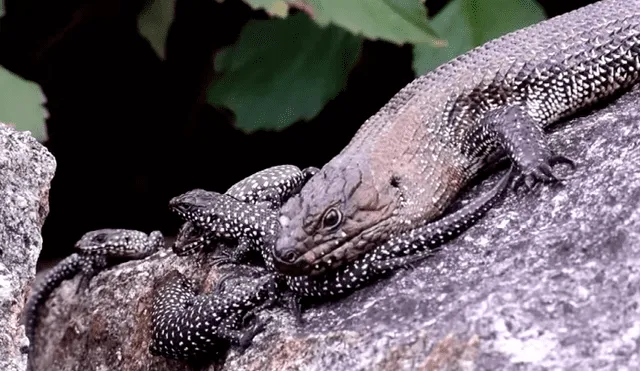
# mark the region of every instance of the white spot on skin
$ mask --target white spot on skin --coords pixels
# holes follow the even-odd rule
[[[282,227],[285,227],[289,225],[290,219],[284,215],[279,217],[279,222]]]

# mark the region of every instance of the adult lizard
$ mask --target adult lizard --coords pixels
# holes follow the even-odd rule
[[[279,218],[282,228],[274,248],[274,262],[278,270],[289,275],[317,275],[355,261],[373,249],[423,226],[439,217],[472,179],[494,159],[506,154],[519,172],[513,187],[535,188],[540,184],[560,181],[555,166],[560,163],[574,164],[571,160],[554,153],[547,144],[545,132],[551,125],[596,103],[611,99],[638,82],[640,65],[640,0],[604,0],[511,33],[486,43],[413,80],[362,125],[345,148],[332,159],[293,197],[283,205]]]

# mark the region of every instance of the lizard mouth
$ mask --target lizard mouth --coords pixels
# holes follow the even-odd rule
[[[357,244],[352,243],[358,235],[342,241],[333,240],[325,242],[317,246],[310,250],[300,251],[295,247],[277,248],[273,250],[274,264],[275,268],[280,272],[286,275],[295,276],[316,276],[349,262],[359,255],[349,251],[354,250]],[[360,253],[365,251],[368,244],[365,244],[356,250]]]
[[[288,275],[303,275],[307,272],[311,270],[312,266],[306,261],[300,258],[296,259],[291,257],[290,253],[286,253],[282,256],[274,254],[274,265],[277,270],[282,273]],[[290,252],[295,250],[291,249]]]

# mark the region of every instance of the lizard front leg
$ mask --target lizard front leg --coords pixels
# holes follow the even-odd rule
[[[76,289],[76,294],[84,295],[88,291],[90,282],[93,278],[97,274],[106,267],[108,266],[108,260],[106,256],[102,255],[96,255],[94,256],[81,256],[80,259],[81,266],[80,271],[80,277],[79,282]]]
[[[213,256],[214,265],[232,264],[245,263],[250,260],[252,253],[257,249],[255,246],[255,242],[245,237],[239,238],[235,247],[229,252],[221,253],[214,257]]]
[[[468,146],[467,151],[472,151],[472,156],[479,151],[484,151],[494,143],[500,147],[518,168],[520,172],[514,183],[515,190],[522,186],[531,189],[541,182],[550,183],[562,180],[553,169],[555,165],[563,163],[575,168],[574,162],[565,156],[553,154],[548,145],[542,128],[528,113],[523,105],[512,105],[498,108],[488,112],[478,125],[477,130],[471,132],[468,138]]]
[[[204,251],[210,247],[215,238],[207,229],[199,227],[190,221],[185,221],[178,231],[176,238],[172,246],[172,250],[176,255],[181,256],[190,255],[198,251]]]

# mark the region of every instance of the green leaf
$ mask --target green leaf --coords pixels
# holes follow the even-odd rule
[[[453,0],[432,19],[431,24],[438,34],[446,40],[448,45],[444,47],[433,47],[429,45],[415,45],[413,51],[414,57],[413,66],[415,73],[421,75],[454,58],[490,40],[516,30],[538,22],[546,18],[544,11],[540,5],[534,0]]]
[[[301,9],[312,17],[319,25],[324,26],[331,24],[341,27],[356,35],[360,35],[370,39],[381,39],[399,44],[408,43],[437,43],[434,31],[429,27],[424,1],[420,0],[244,0],[255,8],[262,8],[272,15],[286,16],[287,6]]]
[[[243,28],[236,43],[220,52],[215,59],[215,65],[218,75],[208,89],[208,103],[229,108],[236,114],[236,126],[247,132],[263,129],[279,130],[301,119],[310,119],[319,113],[327,102],[335,97],[345,86],[350,70],[358,59],[361,47],[361,39],[333,25],[322,29],[303,12],[283,19],[257,20],[249,21]]]
[[[175,0],[152,0],[147,6],[139,15],[138,24],[139,33],[148,40],[153,48],[161,59],[165,59],[165,46],[166,40],[174,15]]]
[[[255,9],[264,9],[267,13],[283,18],[287,16],[289,5],[286,0],[244,0]]]
[[[25,80],[0,66],[0,122],[14,126],[17,130],[24,131],[28,130],[38,141],[45,141],[47,138],[45,120],[49,113],[43,105],[47,101],[38,84]]]

